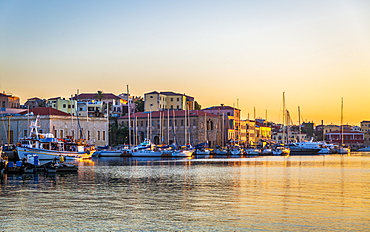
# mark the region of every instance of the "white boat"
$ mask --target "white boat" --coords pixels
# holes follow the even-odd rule
[[[132,149],[131,155],[135,157],[159,157],[163,155],[163,151],[159,150],[160,149],[155,149],[156,146],[148,139],[145,139],[143,142],[136,146]]]
[[[272,149],[270,148],[264,148],[262,151],[262,155],[272,155]]]
[[[240,155],[241,154],[241,150],[238,148],[231,148],[233,149],[229,149],[231,150],[229,151],[231,155]]]
[[[282,146],[278,146],[272,149],[272,154],[275,155],[281,155],[285,156],[290,155],[290,149],[286,147]]]
[[[71,137],[66,140],[54,138],[53,134],[49,133],[43,134],[39,134],[37,128],[39,128],[38,123],[38,116],[35,121],[31,123],[30,129],[31,129],[29,137],[20,140],[16,148],[18,156],[20,160],[27,157],[27,155],[38,155],[40,160],[51,160],[57,157],[63,156],[66,159],[87,159],[91,158],[95,150],[94,146],[88,146],[83,139],[74,141]]]
[[[143,149],[142,150],[138,150],[132,151],[132,156],[135,157],[160,157],[164,154],[163,153],[162,151],[149,150]]]
[[[216,155],[227,155],[227,153],[228,153],[226,149],[218,148],[213,151]]]
[[[261,154],[260,150],[259,149],[249,148],[248,149],[244,149],[244,153],[248,155],[257,155]]]
[[[196,149],[194,153],[194,154],[199,155],[208,155],[212,152],[210,150],[206,149]]]
[[[173,157],[192,157],[194,151],[192,150],[175,150],[172,154]]]
[[[101,157],[119,157],[123,155],[123,151],[121,150],[100,150],[102,151],[98,151],[94,153],[94,156]]]
[[[350,148],[346,147],[339,147],[337,151],[338,154],[349,154],[350,152]]]

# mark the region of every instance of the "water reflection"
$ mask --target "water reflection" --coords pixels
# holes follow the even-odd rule
[[[3,230],[129,230],[176,230],[196,230],[200,231],[217,230],[227,231],[248,230],[280,231],[331,230],[356,230],[365,231],[370,229],[368,222],[370,218],[370,191],[368,187],[370,180],[370,156],[366,154],[353,154],[349,156],[297,156],[279,157],[275,156],[238,158],[200,157],[193,159],[175,158],[98,158],[88,161],[75,161],[79,168],[78,173],[46,175],[41,174],[25,175],[3,175],[0,186],[1,207],[0,222]]]

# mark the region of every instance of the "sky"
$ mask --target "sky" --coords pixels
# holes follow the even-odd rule
[[[206,1],[174,1],[136,0],[98,1],[0,0],[0,91],[20,97],[22,105],[28,98],[37,97],[46,99],[54,97],[69,97],[77,93],[94,93],[100,91],[117,94],[126,92],[128,84],[131,95],[140,96],[152,91],[172,91],[192,96],[203,108],[222,104],[241,108],[242,119],[264,118],[278,123],[282,122],[283,93],[285,93],[285,104],[294,123],[299,123],[298,110],[299,106],[301,121],[329,124],[343,124],[359,125],[361,121],[370,119],[370,0],[346,0],[258,1],[254,0]],[[341,111],[343,97],[343,121]]]

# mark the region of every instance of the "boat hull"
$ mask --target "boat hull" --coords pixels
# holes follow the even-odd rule
[[[100,151],[95,153],[99,153],[95,155],[98,157],[119,157],[123,155],[123,151]]]
[[[318,149],[314,148],[294,148],[290,147],[290,155],[311,155],[318,154],[321,149],[319,147]]]
[[[173,157],[191,157],[193,155],[193,151],[174,151],[172,154]]]
[[[95,151],[84,152],[82,153],[70,151],[58,151],[42,149],[35,148],[21,147],[17,147],[18,158],[21,160],[27,157],[27,155],[38,155],[39,159],[42,160],[51,160],[55,158],[62,156],[66,159],[90,159]]]
[[[144,150],[138,150],[140,151],[136,151],[132,152],[132,156],[135,157],[160,157],[164,154],[163,153],[162,151],[158,151]]]

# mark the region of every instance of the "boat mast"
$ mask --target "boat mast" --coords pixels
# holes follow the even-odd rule
[[[170,128],[170,112],[168,108],[167,115],[167,120],[168,118],[167,123],[167,143],[169,146],[170,131],[169,126]]]
[[[283,92],[283,138],[282,140],[284,144],[286,142],[285,129],[285,127],[286,114],[285,109],[286,111],[285,107],[285,92]]]
[[[128,127],[128,142],[130,148],[131,146],[131,120],[130,116],[131,112],[130,111],[130,102],[129,91],[129,87],[127,84],[127,96],[128,104],[127,102],[128,106],[128,122],[129,120]]]
[[[185,125],[184,129],[185,145],[186,147],[187,141],[187,127],[186,129],[187,121],[186,110],[185,108],[185,112],[183,113],[185,113],[185,117],[183,118],[185,118],[185,122],[184,127]]]
[[[298,126],[299,124],[299,129],[298,142],[301,142],[301,137],[300,139],[301,133],[301,129],[300,114],[300,106],[298,106],[298,120],[299,118],[298,123],[299,123]]]
[[[343,147],[344,143],[343,130],[343,98],[342,96],[341,103],[341,144]]]
[[[205,122],[204,126],[205,132],[205,142],[207,142],[207,125],[206,112],[203,114],[205,114],[204,119],[205,117]]]

